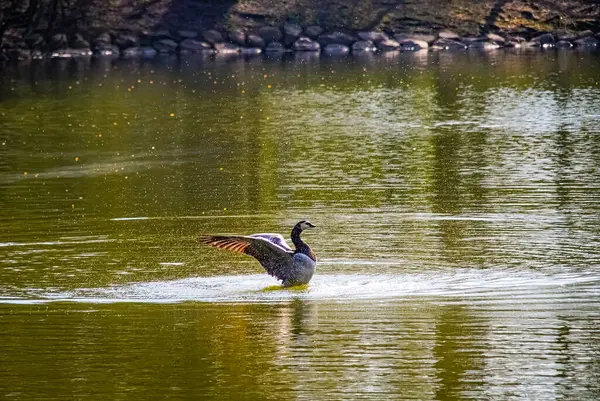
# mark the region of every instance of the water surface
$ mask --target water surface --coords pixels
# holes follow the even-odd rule
[[[269,399],[483,399],[596,400],[600,395],[600,58],[595,52],[501,52],[489,53],[396,53],[355,58],[227,58],[64,61],[7,65],[0,75],[0,395],[8,399],[138,399],[142,398]],[[319,256],[318,274],[306,288],[282,289],[252,258],[198,246],[200,234],[271,232],[286,234],[303,217],[319,226],[303,235]]]

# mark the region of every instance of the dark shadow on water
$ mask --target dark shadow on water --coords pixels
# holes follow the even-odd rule
[[[457,54],[436,54],[432,56],[437,66],[433,71],[435,75],[435,88],[433,98],[440,122],[431,128],[431,134],[429,138],[431,153],[430,208],[436,214],[459,215],[463,213],[476,213],[488,211],[489,205],[489,196],[485,184],[491,161],[485,155],[489,145],[489,136],[484,132],[470,132],[467,127],[471,124],[465,116],[485,112],[485,99],[470,98],[466,101],[464,87],[470,84],[468,75],[457,74],[456,69],[449,66],[471,60],[474,56]],[[465,255],[466,248],[463,238],[469,235],[469,230],[479,223],[448,219],[439,221],[440,238],[443,243],[446,257],[455,262],[468,259],[472,261],[475,255]],[[479,61],[480,57],[475,57],[474,63]]]
[[[462,306],[446,306],[442,309],[435,327],[436,338],[433,353],[435,360],[436,376],[440,385],[436,392],[436,400],[462,400],[464,393],[478,392],[484,384],[483,380],[478,382],[472,378],[477,377],[484,378],[485,362],[485,350],[477,340],[485,337],[487,332],[486,325],[476,319]],[[467,371],[470,378],[468,382],[463,379],[467,376]]]

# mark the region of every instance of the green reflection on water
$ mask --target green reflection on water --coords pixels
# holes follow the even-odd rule
[[[90,399],[156,397],[223,399],[364,398],[387,399],[444,399],[518,398],[525,394],[540,399],[554,399],[557,394],[591,400],[597,393],[597,361],[587,362],[588,369],[577,371],[587,358],[581,352],[599,352],[594,338],[600,327],[576,313],[556,326],[548,318],[548,304],[528,303],[528,310],[505,311],[507,306],[493,303],[486,305],[447,304],[434,300],[379,303],[341,303],[294,301],[282,304],[193,304],[163,305],[115,304],[111,305],[61,304],[0,308],[0,318],[5,324],[0,356],[3,368],[0,389],[6,397],[63,399],[65,395]],[[556,317],[569,311],[555,304]]]

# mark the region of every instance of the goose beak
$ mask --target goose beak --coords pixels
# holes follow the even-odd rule
[[[309,222],[307,222],[307,225],[312,228],[313,228],[317,227],[313,224]]]

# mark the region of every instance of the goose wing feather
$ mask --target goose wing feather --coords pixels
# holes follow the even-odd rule
[[[257,234],[253,234],[249,236],[251,237],[256,238],[263,238],[283,248],[288,251],[293,251],[292,249],[287,243],[283,236],[279,234],[271,233],[261,233]]]
[[[200,238],[200,242],[217,248],[224,249],[249,255],[257,259],[269,274],[279,279],[284,281],[288,278],[291,271],[293,260],[293,252],[262,237],[246,236],[205,236]]]

